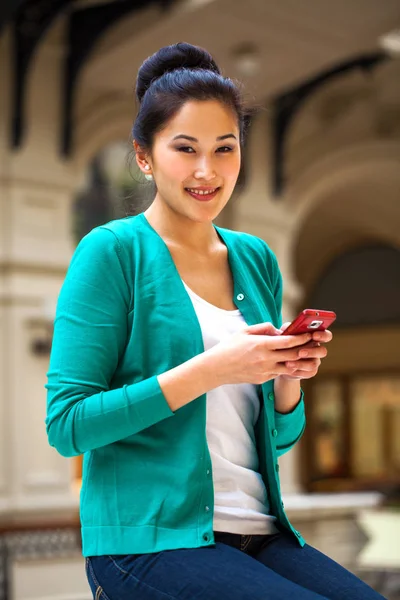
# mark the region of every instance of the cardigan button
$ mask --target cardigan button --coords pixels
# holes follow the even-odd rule
[[[272,435],[273,437],[277,437],[278,433],[277,429],[273,429],[272,431]]]
[[[269,392],[268,397],[268,398],[270,401],[274,401],[274,394],[273,392]]]
[[[278,473],[279,471],[279,467],[280,469],[279,464],[276,464],[275,467],[276,472]]]
[[[244,298],[244,294],[240,293],[239,293],[236,298],[237,298],[238,301],[242,301]]]

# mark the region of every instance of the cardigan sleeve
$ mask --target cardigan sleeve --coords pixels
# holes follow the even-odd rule
[[[58,298],[49,368],[47,375],[47,406],[46,427],[49,443],[65,456],[74,456],[117,441],[134,434],[174,414],[171,410],[160,387],[156,376],[115,389],[110,389],[110,383],[125,348],[128,332],[128,314],[130,310],[131,294],[120,260],[120,247],[116,235],[109,229],[98,227],[82,239],[73,256]]]
[[[305,430],[306,422],[304,400],[304,393],[302,389],[298,403],[290,413],[281,413],[275,410],[275,428],[277,432],[276,443],[277,455],[280,456],[290,450],[301,438]],[[278,263],[275,255],[271,253],[273,257],[274,273],[274,295],[278,318],[278,327],[282,326],[282,309],[283,287],[282,278]]]
[[[304,432],[306,423],[304,401],[304,394],[302,389],[301,392],[300,401],[290,413],[280,413],[275,410],[275,427],[277,431],[276,445],[277,455],[278,457],[289,451],[301,438]]]

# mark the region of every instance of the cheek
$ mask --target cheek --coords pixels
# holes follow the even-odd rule
[[[153,159],[155,167],[155,176],[157,183],[158,189],[163,189],[167,192],[167,188],[173,188],[180,185],[188,176],[188,166],[179,154],[170,150],[169,148],[162,144],[155,144],[153,151]]]
[[[176,181],[176,183],[180,183],[187,177],[188,173],[188,168],[184,161],[177,159],[175,155],[173,158],[166,161],[163,165],[163,169],[165,177],[172,181]]]
[[[226,160],[221,166],[219,173],[227,180],[236,181],[240,171],[240,155],[237,154],[231,157],[230,156],[230,160]]]
[[[190,174],[190,166],[179,153],[172,153],[166,150],[157,159],[158,168],[157,171],[157,177],[160,183],[163,182],[167,185],[171,186],[180,185]]]

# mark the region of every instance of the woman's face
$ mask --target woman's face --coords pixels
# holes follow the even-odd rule
[[[239,135],[239,128],[236,116],[229,108],[217,101],[188,101],[168,123],[166,127],[155,136],[150,162],[151,170],[157,186],[156,200],[162,201],[173,211],[181,216],[196,222],[209,222],[216,218],[227,203],[233,191],[239,174],[241,157]]]

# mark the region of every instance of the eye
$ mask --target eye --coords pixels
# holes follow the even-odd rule
[[[233,148],[229,146],[224,146],[217,149],[217,152],[227,153],[228,152],[233,151],[234,148]]]
[[[177,148],[178,151],[186,153],[193,153],[194,151],[192,147],[186,146],[181,146]]]

